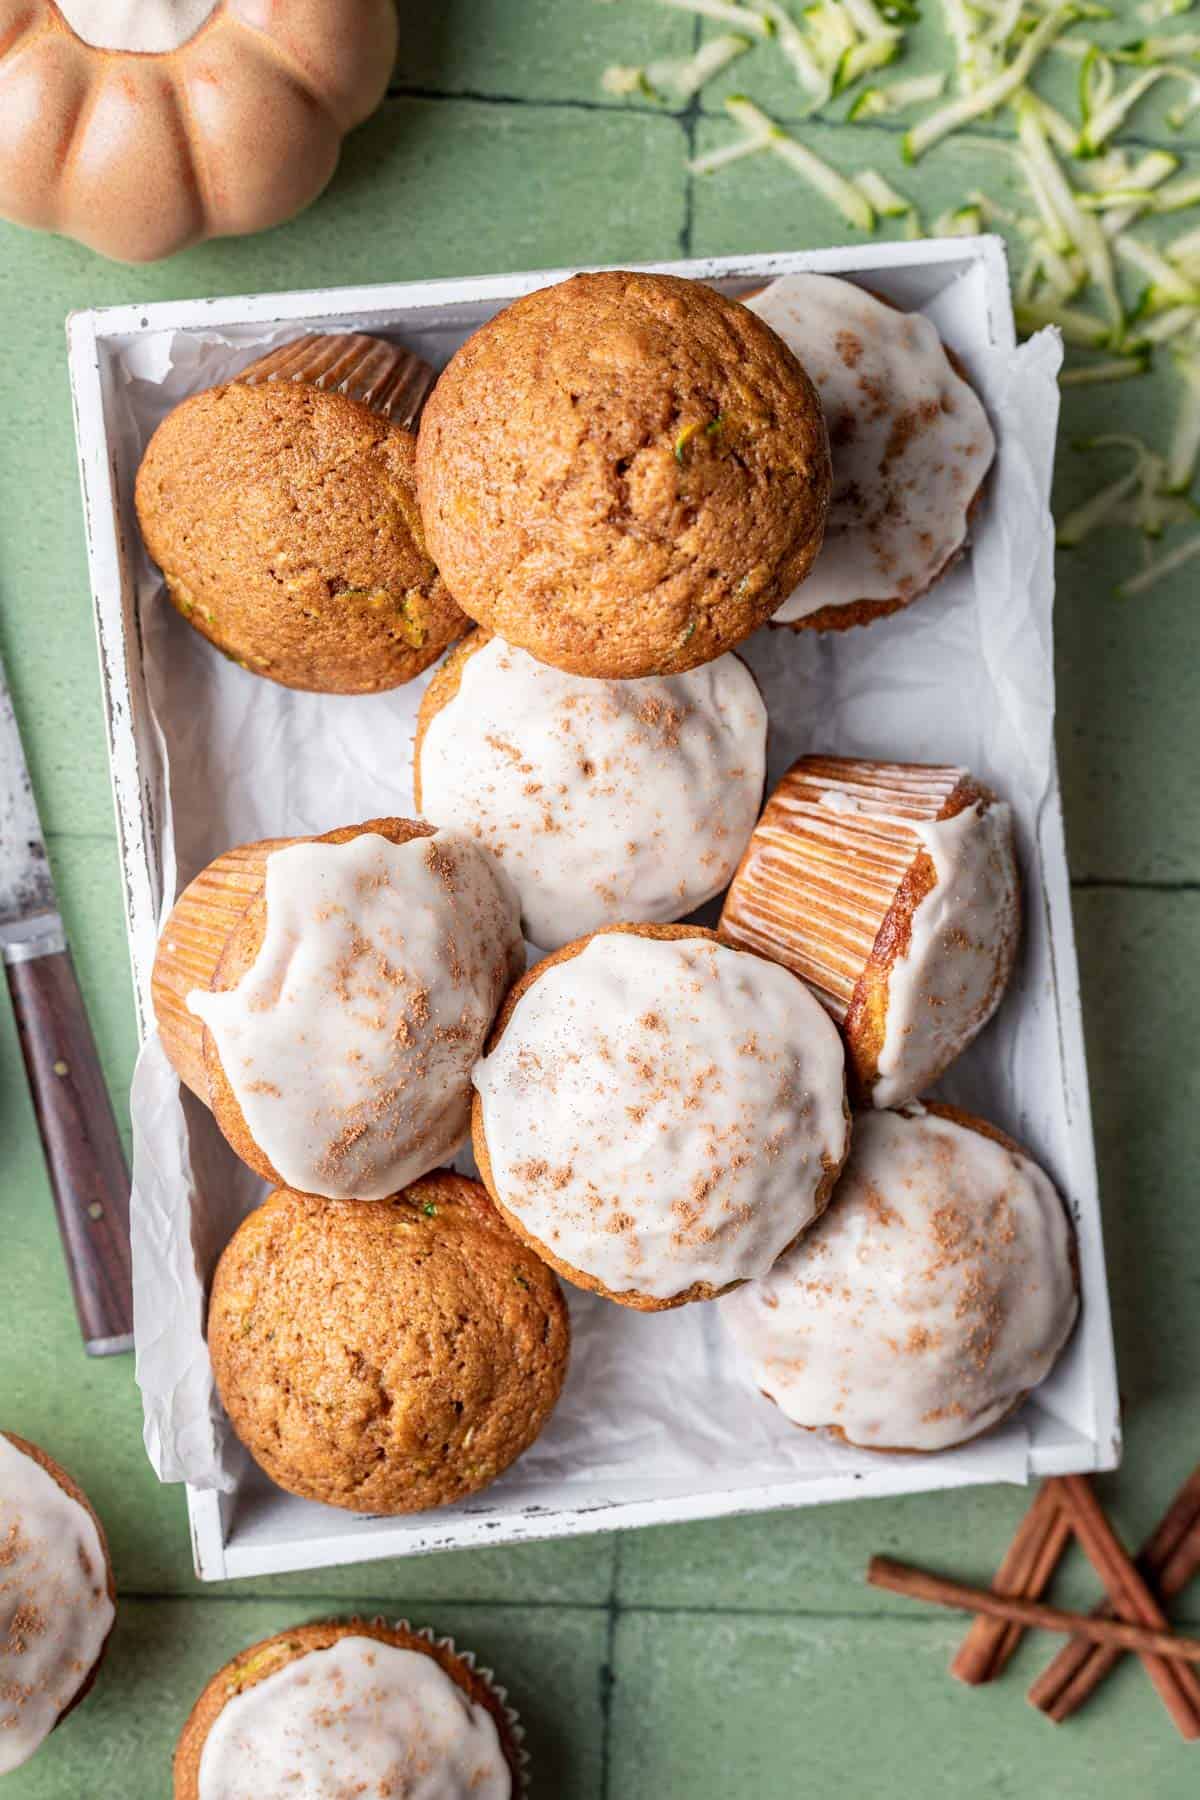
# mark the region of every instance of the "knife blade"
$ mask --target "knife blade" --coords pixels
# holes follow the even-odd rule
[[[87,1351],[95,1356],[120,1352],[132,1346],[132,1303],[128,1212],[129,1178],[119,1134],[69,950],[11,696],[0,663],[0,948],[48,1171],[74,1299]]]

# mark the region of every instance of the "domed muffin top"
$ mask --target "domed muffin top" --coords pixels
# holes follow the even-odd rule
[[[565,1305],[554,1273],[505,1228],[478,1182],[441,1170],[376,1205],[316,1200],[281,1188],[249,1216],[224,1250],[214,1281],[207,1333],[218,1389],[238,1436],[270,1476],[290,1492],[360,1512],[405,1513],[447,1503],[486,1486],[533,1442],[557,1400],[566,1369],[570,1337]]]
[[[526,296],[485,324],[452,358],[424,411],[418,445],[418,489],[429,549],[459,604],[476,620],[546,662],[579,674],[616,677],[679,672],[710,660],[761,625],[806,574],[820,546],[830,490],[829,451],[819,399],[800,363],[771,329],[739,303],[701,283],[661,274],[587,273]]]

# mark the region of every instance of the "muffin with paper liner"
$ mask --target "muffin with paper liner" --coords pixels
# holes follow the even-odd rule
[[[856,1115],[850,1156],[823,1218],[769,1272],[720,1303],[721,1316],[759,1389],[792,1421],[865,1450],[929,1453],[964,1445],[1009,1417],[1054,1366],[1073,1330],[1079,1307],[1078,1259],[1073,1226],[1057,1188],[1027,1152],[997,1127],[955,1108],[931,1103]]]
[[[152,999],[164,1049],[182,1080],[206,1104],[234,1150],[263,1178],[318,1196],[370,1200],[387,1196],[452,1156],[468,1129],[472,1068],[505,991],[525,964],[516,895],[498,862],[471,838],[403,819],[377,819],[312,838],[275,839],[236,847],[216,859],[182,892],[162,932],[152,975]]]
[[[24,1765],[68,1714],[84,1700],[94,1683],[115,1618],[115,1584],[103,1527],[85,1493],[55,1459],[38,1446],[13,1433],[0,1431],[0,1777]]]
[[[1020,928],[1020,884],[1010,807],[962,768],[808,756],[793,765],[770,798],[728,892],[720,922],[721,937],[773,957],[800,976],[840,1025],[856,1097],[879,1107],[895,1106],[920,1095],[983,1028],[998,1007],[1015,964]]]
[[[496,1677],[452,1641],[399,1622],[354,1617],[301,1625],[249,1646],[220,1669],[203,1689],[182,1731],[174,1756],[174,1800],[237,1800],[250,1791],[257,1800],[288,1800],[300,1782],[304,1793],[427,1794],[432,1799],[511,1800],[528,1789],[524,1729]]]
[[[281,1188],[246,1218],[223,1251],[213,1281],[206,1329],[215,1383],[235,1433],[266,1474],[291,1494],[353,1511],[397,1515],[450,1504],[485,1488],[530,1447],[554,1409],[567,1369],[570,1325],[555,1274],[507,1229],[479,1183],[441,1169],[374,1204],[320,1200]]]
[[[141,534],[175,608],[221,651],[248,669],[287,686],[324,692],[369,693],[405,684],[428,667],[467,626],[428,554],[416,495],[414,422],[433,374],[418,357],[377,337],[345,333],[307,336],[260,357],[231,382],[194,395],[175,406],[154,432],[138,472],[135,495]]]

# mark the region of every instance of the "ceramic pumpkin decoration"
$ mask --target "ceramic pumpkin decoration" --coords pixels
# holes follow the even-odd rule
[[[152,261],[204,238],[247,233],[279,223],[312,202],[332,175],[344,133],[371,113],[386,89],[396,47],[395,0],[0,0],[0,217],[65,234],[116,260]]]

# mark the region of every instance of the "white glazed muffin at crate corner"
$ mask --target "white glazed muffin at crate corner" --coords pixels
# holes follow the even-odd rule
[[[725,889],[737,865],[762,805],[768,715],[754,678],[742,660],[729,653],[685,675],[616,681],[569,675],[480,630],[458,647],[436,673],[422,703],[413,760],[417,808],[439,824],[471,833],[499,858],[518,891],[527,938],[548,951],[611,923],[674,921]]]
[[[238,847],[215,860],[182,892],[164,928],[153,970],[152,995],[163,1046],[184,1083],[208,1106],[234,1150],[262,1177],[315,1196],[371,1200],[387,1196],[452,1156],[469,1126],[470,1073],[504,993],[525,965],[516,894],[496,860],[471,838],[402,819],[379,819],[314,838],[274,840]]]
[[[940,1451],[967,1442],[1002,1421],[1049,1374],[1072,1332],[1079,1307],[1076,1239],[1062,1199],[1047,1175],[1011,1138],[983,1121],[949,1107],[931,1106],[856,1115],[849,1159],[824,1217],[764,1278],[722,1301],[722,1317],[760,1389],[797,1425],[829,1431],[856,1447],[882,1451]]]
[[[524,1732],[503,1688],[467,1653],[404,1624],[352,1618],[301,1625],[246,1648],[215,1674],[200,1695],[180,1735],[173,1764],[174,1800],[292,1800],[296,1796],[416,1795],[428,1800],[508,1800],[525,1790]]]
[[[115,1587],[103,1529],[85,1494],[51,1456],[16,1434],[0,1431],[0,1777],[25,1764],[69,1711],[84,1699],[93,1682],[115,1618]]]
[[[823,546],[811,573],[774,614],[773,624],[829,630],[864,624],[905,607],[926,592],[961,553],[996,446],[982,402],[930,322],[919,313],[902,312],[853,283],[836,277],[806,273],[780,277],[744,303],[774,329],[802,361],[819,392],[829,429],[834,485]]]
[[[474,1070],[473,1144],[482,1179],[511,1228],[569,1280],[626,1306],[653,1312],[712,1297],[766,1270],[821,1212],[846,1154],[848,1127],[842,1045],[828,1016],[790,972],[697,926],[629,925],[609,928],[557,951],[530,970],[507,997],[485,1056]]]
[[[809,756],[793,765],[769,800],[727,896],[720,923],[721,936],[777,959],[800,975],[841,1026],[855,1096],[878,1106],[897,1106],[920,1095],[983,1028],[999,1004],[1014,967],[1020,928],[1020,890],[1011,809],[962,768]]]

